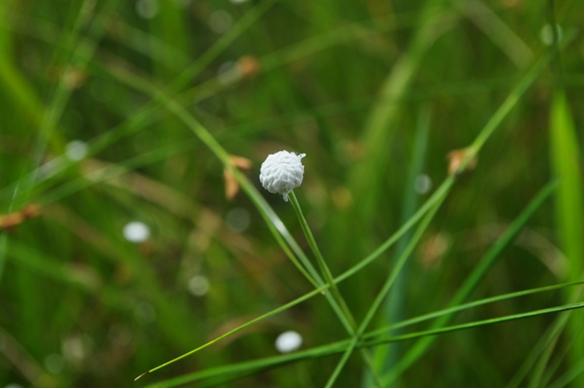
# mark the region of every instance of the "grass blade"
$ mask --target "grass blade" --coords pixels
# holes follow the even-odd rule
[[[343,352],[352,339],[339,341],[288,354],[264,358],[211,368],[161,381],[154,383],[149,387],[173,387],[221,375],[240,374],[248,374],[252,372],[305,359],[322,357]],[[476,321],[430,330],[410,333],[395,337],[381,337],[373,336],[381,331],[376,330],[365,335],[365,340],[359,343],[357,347],[370,347],[429,336],[475,328],[548,314],[583,308],[582,303],[569,304],[504,316]]]
[[[346,349],[342,357],[339,361],[333,372],[326,383],[326,387],[332,387],[348,360],[355,347],[383,303],[401,271],[422,237],[424,233],[440,207],[446,195],[439,199],[422,221],[414,233],[408,244],[397,259],[384,284],[372,303],[351,342]]]
[[[559,181],[559,187],[555,199],[555,211],[556,223],[560,245],[568,260],[567,267],[567,278],[583,274],[583,190],[582,173],[579,168],[579,153],[574,122],[572,118],[567,100],[563,92],[559,91],[554,96],[550,118],[550,155],[553,173]],[[569,328],[572,339],[578,344],[583,344],[583,317],[573,316],[569,324]],[[573,363],[582,364],[583,352],[577,348],[573,348],[570,355]],[[583,385],[583,375],[576,377],[575,385]],[[573,301],[577,296],[573,294],[567,296],[567,301]]]
[[[529,219],[552,193],[555,187],[555,183],[549,183],[538,193],[518,217],[512,222],[508,228],[490,248],[478,264],[459,289],[451,301],[449,305],[458,305],[468,298],[485,275],[494,264],[498,258],[500,253],[509,245],[520,232]],[[385,383],[391,383],[405,370],[421,356],[424,352],[433,342],[433,338],[427,338],[417,342],[401,359],[385,377]],[[436,320],[431,327],[436,328],[444,326],[450,319],[452,315],[447,315]]]
[[[414,143],[405,187],[404,188],[402,208],[402,222],[406,222],[416,210],[420,196],[416,189],[416,179],[423,173],[425,154],[427,149],[428,137],[430,125],[430,107],[425,107],[419,111],[417,127],[414,136]],[[380,321],[380,325],[383,325],[402,320],[404,315],[403,310],[405,289],[409,278],[409,270],[410,264],[407,263],[398,278],[394,289],[394,293],[387,298],[383,309],[384,313]],[[392,346],[375,350],[376,362],[378,371],[386,371],[394,362],[398,349]],[[411,235],[407,233],[398,244],[396,250],[398,254],[402,252],[410,239]],[[390,263],[396,263],[396,259]]]

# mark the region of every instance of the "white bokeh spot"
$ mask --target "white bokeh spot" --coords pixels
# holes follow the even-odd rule
[[[150,230],[148,226],[144,223],[139,221],[132,221],[124,226],[123,233],[125,239],[131,242],[138,243],[146,241],[150,236]]]
[[[280,334],[277,338],[275,342],[275,346],[277,350],[281,353],[287,353],[292,352],[300,348],[302,344],[302,336],[298,332],[290,330],[292,331],[287,331]]]

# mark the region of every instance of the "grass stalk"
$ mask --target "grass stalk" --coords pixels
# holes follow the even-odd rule
[[[333,278],[333,276],[323,256],[312,231],[305,217],[299,202],[294,191],[291,191],[288,195],[292,206],[299,221],[304,235],[317,262],[328,288],[326,293],[330,293],[339,306],[342,311],[338,314],[339,318],[345,325],[350,336],[356,336],[356,326],[355,319],[346,302],[339,290]],[[368,350],[361,350],[362,356],[373,378],[378,386],[381,386],[381,382],[376,372],[372,357]]]
[[[378,311],[403,268],[409,258],[441,205],[446,195],[437,201],[437,202],[424,218],[414,233],[410,241],[401,254],[397,259],[384,284],[372,303],[351,342],[346,349],[343,355],[326,383],[326,387],[332,387],[335,383],[361,337]]]
[[[494,264],[499,257],[500,253],[509,245],[520,232],[529,219],[540,207],[548,197],[552,194],[555,187],[555,182],[548,184],[540,190],[528,205],[510,225],[507,229],[490,248],[479,262],[472,272],[466,279],[463,284],[458,290],[449,305],[458,305],[464,302],[475,289],[487,272]],[[384,378],[385,384],[390,384],[396,380],[400,374],[415,362],[433,342],[433,338],[426,338],[413,345],[409,350]],[[436,328],[446,325],[452,316],[448,315],[438,319],[432,324],[432,328]]]
[[[239,374],[245,374],[292,362],[313,358],[323,357],[344,352],[353,339],[345,339],[293,353],[264,358],[211,368],[153,383],[150,387],[172,387],[186,384],[191,382],[222,375]],[[390,337],[371,337],[369,333],[365,334],[363,340],[357,344],[358,348],[379,346],[392,343],[448,333],[477,328],[549,314],[579,309],[583,309],[583,302],[567,304],[508,315],[475,321],[433,329],[408,333],[403,335]],[[378,333],[380,331],[374,331],[370,334]]]

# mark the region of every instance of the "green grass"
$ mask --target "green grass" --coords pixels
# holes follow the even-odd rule
[[[100,1],[7,0],[0,3],[0,221],[5,223],[31,204],[39,204],[41,213],[0,231],[0,386],[274,386],[581,386],[583,382],[583,243],[582,5],[578,2],[472,0],[323,1],[249,0],[243,3],[166,0]],[[258,168],[267,154],[282,149],[306,153],[304,181],[287,202],[261,189]],[[292,328],[303,336],[302,349],[278,356],[273,343],[278,334]],[[135,244],[124,239],[123,227],[132,220],[144,221],[151,230],[147,241]],[[65,156],[71,140],[83,140],[88,154],[78,162]],[[229,201],[224,194],[224,171],[238,182],[239,194]],[[447,156],[452,150],[466,150],[458,170],[449,172]],[[231,162],[234,155],[250,159],[251,169],[240,169]],[[432,189],[423,191],[416,185],[424,174]],[[546,24],[559,24],[561,29],[546,37]],[[436,375],[436,366],[451,366]],[[253,74],[242,73],[244,63]]]

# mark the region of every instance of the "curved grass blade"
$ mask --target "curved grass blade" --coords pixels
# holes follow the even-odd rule
[[[490,248],[459,289],[451,301],[450,305],[458,305],[468,298],[488,271],[494,264],[498,258],[500,253],[509,245],[520,232],[529,219],[552,193],[555,187],[555,182],[548,184],[542,189],[537,194],[529,204],[511,224],[508,228]],[[405,370],[421,356],[424,352],[433,342],[433,338],[427,338],[419,341],[408,351],[386,376],[384,382],[389,385]],[[432,328],[436,328],[444,326],[451,318],[450,314],[440,318],[432,324]]]
[[[373,302],[359,326],[357,331],[334,370],[327,381],[326,387],[332,387],[335,383],[357,344],[377,312],[383,303],[407,261],[410,257],[427,228],[430,224],[445,198],[447,193],[437,201],[437,202],[421,222],[407,245],[398,257],[383,286],[376,296]]]
[[[306,359],[322,357],[343,352],[352,339],[346,339],[298,352],[220,366],[153,383],[150,387],[173,387],[226,374],[232,379],[234,374],[247,374],[280,365]],[[505,322],[583,308],[583,302],[568,304],[504,316],[470,322],[424,331],[415,332],[393,337],[375,337],[369,339],[370,333],[366,334],[366,339],[359,343],[356,347],[370,347],[429,336],[487,326]]]
[[[327,293],[330,293],[332,299],[336,302],[335,306],[339,311],[338,316],[350,336],[356,336],[356,325],[354,317],[347,304],[336,285],[328,265],[324,258],[308,223],[305,217],[299,202],[294,191],[290,191],[289,198],[292,206],[299,220],[303,232],[317,262],[328,288]],[[381,382],[375,369],[372,357],[368,350],[362,350],[361,354],[372,377],[378,386],[381,386]]]

